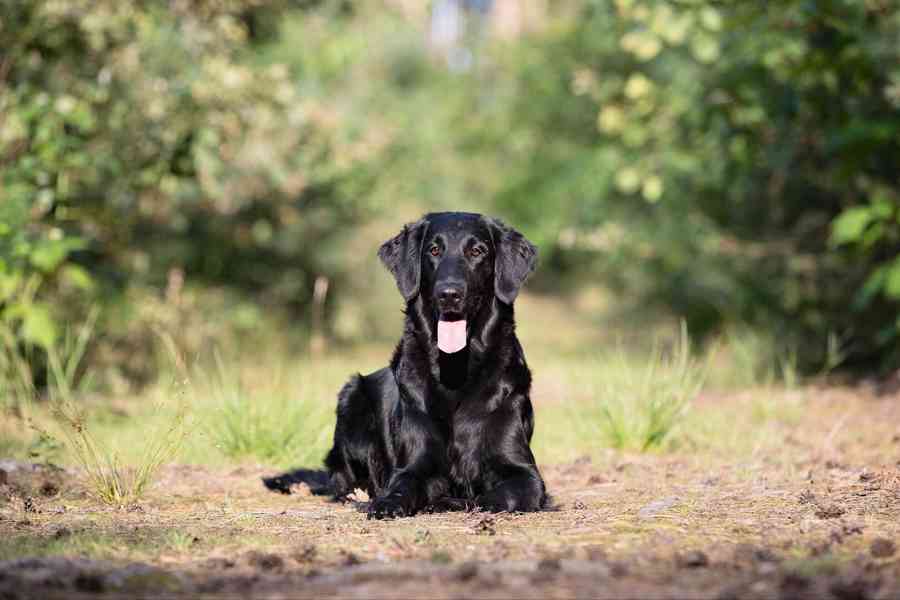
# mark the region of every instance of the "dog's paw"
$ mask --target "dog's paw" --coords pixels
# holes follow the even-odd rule
[[[408,516],[407,510],[397,498],[387,497],[377,498],[370,502],[367,515],[368,519],[390,519]]]
[[[477,509],[476,503],[472,500],[461,498],[443,497],[436,500],[424,508],[422,512],[431,513],[437,513],[455,511],[468,511]]]
[[[541,498],[525,494],[519,496],[511,494],[506,491],[501,490],[499,491],[489,492],[480,496],[476,499],[475,503],[480,510],[487,512],[497,513],[506,512],[531,512],[541,510],[542,504]]]

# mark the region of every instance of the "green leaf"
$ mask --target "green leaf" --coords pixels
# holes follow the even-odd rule
[[[21,335],[25,340],[38,345],[44,348],[51,348],[55,342],[57,335],[56,326],[47,307],[40,304],[33,304],[29,306],[24,314],[21,331]]]
[[[890,218],[894,212],[896,202],[894,198],[890,196],[888,192],[882,190],[881,193],[872,200],[872,214],[880,220],[886,220]]]
[[[890,298],[900,299],[900,258],[896,258],[893,262],[887,269],[884,287],[884,294]]]
[[[63,267],[61,271],[61,278],[72,286],[85,291],[90,291],[94,286],[94,282],[91,276],[86,269],[78,265],[74,265],[70,264]]]
[[[875,337],[876,344],[880,346],[885,346],[890,343],[891,343],[897,338],[900,333],[900,323],[896,324],[890,324],[879,330]]]
[[[832,222],[832,230],[830,242],[834,245],[840,245],[845,243],[857,241],[865,230],[872,220],[873,215],[868,207],[854,207],[844,211]]]
[[[60,240],[45,240],[39,243],[30,253],[30,262],[41,271],[50,272],[56,269],[67,257],[72,250],[81,249],[84,245],[81,239],[75,238],[68,238]]]
[[[869,275],[865,282],[856,295],[853,302],[853,308],[857,310],[864,309],[879,292],[884,288],[888,273],[888,265],[881,265]]]
[[[17,271],[10,271],[12,272],[0,274],[0,302],[9,302],[17,292],[23,278],[21,273]],[[6,306],[4,311],[1,312],[5,313],[9,311],[9,306]]]

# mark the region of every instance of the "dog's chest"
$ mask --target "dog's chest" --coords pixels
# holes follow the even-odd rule
[[[471,492],[480,487],[480,483],[483,478],[483,466],[487,448],[484,447],[491,442],[487,428],[487,421],[483,412],[478,405],[470,402],[462,401],[453,414],[449,423],[447,455],[451,478],[455,484]]]

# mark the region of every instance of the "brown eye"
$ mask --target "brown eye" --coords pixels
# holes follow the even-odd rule
[[[477,257],[482,255],[483,251],[479,248],[475,247],[470,250],[469,253],[471,257]]]
[[[440,249],[437,245],[433,245],[430,249],[430,254],[435,257],[439,256],[440,254]]]

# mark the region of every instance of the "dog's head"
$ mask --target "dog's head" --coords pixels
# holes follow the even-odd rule
[[[537,249],[523,235],[498,220],[476,214],[450,212],[428,214],[416,223],[406,225],[399,234],[381,246],[378,256],[395,277],[399,290],[409,304],[418,296],[433,311],[437,326],[438,347],[444,352],[451,353],[466,347],[466,324],[493,295],[502,303],[512,305],[521,287],[536,265]]]

